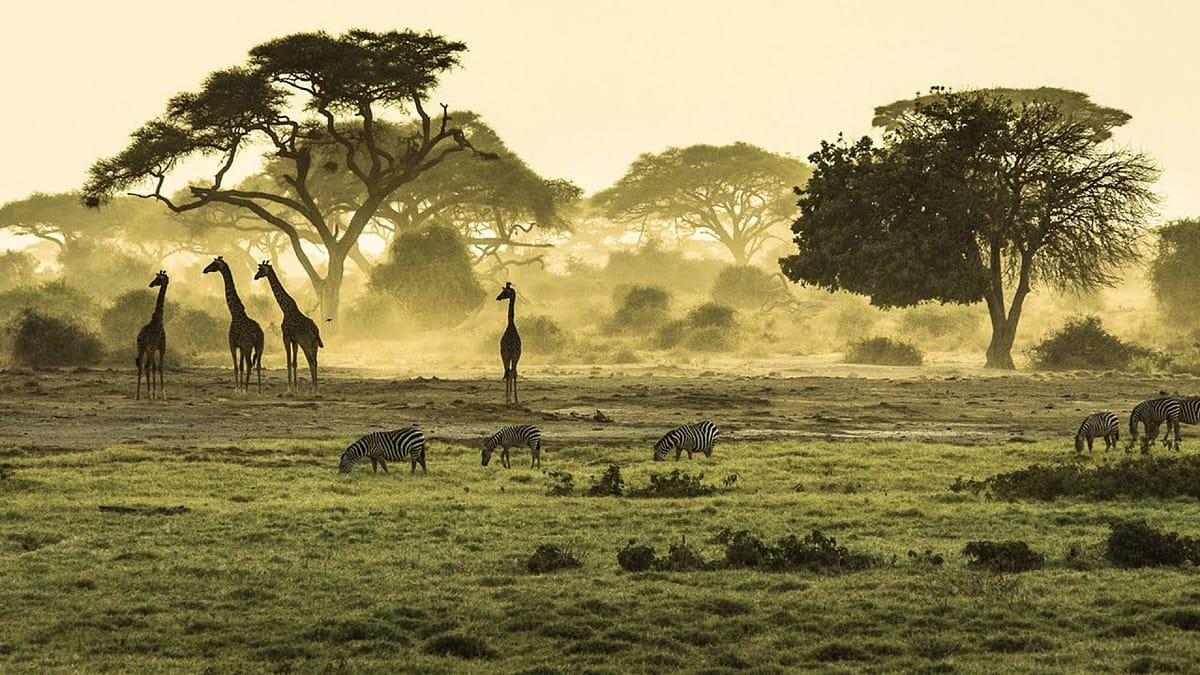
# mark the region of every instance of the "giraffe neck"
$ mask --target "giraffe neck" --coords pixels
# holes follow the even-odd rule
[[[167,284],[165,283],[159,287],[155,308],[151,320],[152,323],[161,324],[163,320],[163,314],[165,297],[167,289]]]
[[[294,313],[298,313],[298,307],[295,301],[286,291],[280,282],[273,268],[267,270],[267,278],[273,293],[281,309],[286,316]]]
[[[220,269],[224,281],[225,291],[225,298],[229,309],[232,315],[236,317],[246,315],[245,308],[237,293],[230,269],[224,264]]]
[[[511,327],[515,326],[514,320],[515,316],[515,299],[516,301],[515,295],[509,298],[508,317],[508,325]]]

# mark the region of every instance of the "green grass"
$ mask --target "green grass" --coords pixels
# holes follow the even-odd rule
[[[1043,462],[1075,461],[1056,444],[949,445],[887,442],[720,443],[712,460],[652,463],[648,447],[563,446],[543,453],[545,469],[572,472],[578,496],[615,461],[628,487],[645,486],[651,473],[681,468],[721,488],[712,496],[682,499],[550,497],[551,477],[519,467],[527,457],[515,452],[513,470],[480,466],[477,449],[430,443],[428,476],[394,462],[392,474],[336,473],[338,454],[352,438],[324,444],[263,440],[232,447],[115,446],[95,453],[0,447],[0,585],[0,671],[247,672],[638,672],[689,671],[966,672],[1187,671],[1200,659],[1197,570],[1193,567],[1121,570],[1102,557],[1111,519],[1142,518],[1162,529],[1200,535],[1200,507],[1195,500],[1000,502],[948,489],[957,477],[977,479]],[[626,573],[615,556],[633,538],[663,554],[682,537],[706,559],[720,559],[725,549],[712,539],[725,528],[751,531],[766,542],[819,529],[852,551],[878,557],[881,566],[840,575],[742,570]],[[968,567],[963,545],[977,540],[1022,540],[1047,559],[1044,568],[1018,574],[998,574]],[[583,566],[539,575],[527,573],[529,558],[545,543],[576,556]],[[946,558],[940,567],[907,553],[928,550]]]

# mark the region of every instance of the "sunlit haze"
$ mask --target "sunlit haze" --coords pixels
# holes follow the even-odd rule
[[[1148,153],[1165,169],[1158,186],[1163,218],[1200,215],[1200,136],[1194,129],[1200,94],[1186,75],[1198,59],[1193,33],[1200,11],[1193,3],[1101,1],[905,2],[637,1],[592,3],[463,1],[446,3],[380,1],[252,3],[218,0],[198,6],[118,0],[104,3],[37,2],[8,9],[0,39],[7,159],[0,169],[0,203],[43,192],[79,189],[91,162],[124,148],[131,131],[160,112],[170,95],[197,88],[208,72],[242,62],[252,45],[293,32],[321,29],[336,33],[351,27],[428,30],[468,44],[462,67],[446,75],[433,100],[480,112],[518,154],[543,176],[570,178],[590,193],[608,187],[640,153],[699,143],[751,142],[771,151],[805,157],[825,138],[869,133],[872,108],[936,86],[1060,87],[1085,92],[1097,103],[1126,110],[1134,119],[1117,133],[1116,141]]]

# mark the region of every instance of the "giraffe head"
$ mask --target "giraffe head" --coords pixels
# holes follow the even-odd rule
[[[228,269],[228,264],[224,261],[222,256],[216,256],[211,263],[204,268],[203,273],[221,272],[224,269]]]
[[[254,277],[255,280],[266,277],[272,272],[270,261],[262,261],[259,265],[256,273]]]
[[[156,275],[154,279],[149,283],[149,287],[167,286],[169,282],[168,274],[164,270],[160,270]]]
[[[515,290],[510,282],[506,282],[505,286],[495,300],[499,301],[509,299],[515,299],[516,295]]]

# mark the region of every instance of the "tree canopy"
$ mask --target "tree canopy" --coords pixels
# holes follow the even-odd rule
[[[987,355],[988,367],[1013,368],[1011,350],[1026,295],[1038,282],[1059,289],[1088,289],[1114,283],[1121,265],[1133,261],[1156,195],[1150,189],[1159,172],[1147,156],[1107,143],[1113,124],[1128,116],[1070,113],[1053,101],[1020,102],[989,89],[954,92],[939,89],[916,101],[908,112],[897,117],[879,146],[868,136],[854,142],[825,142],[809,159],[816,168],[805,189],[798,188],[800,215],[792,227],[799,252],[780,260],[788,278],[830,289],[843,289],[869,296],[873,304],[885,307],[909,306],[926,300],[959,303],[986,302],[993,329]]]
[[[320,296],[324,317],[337,316],[345,262],[381,205],[402,186],[457,152],[468,151],[486,158],[493,155],[476,151],[462,129],[452,123],[445,105],[439,119],[425,110],[426,102],[441,73],[457,65],[466,45],[433,34],[408,31],[373,32],[355,29],[336,37],[323,32],[299,33],[268,41],[251,49],[247,63],[211,73],[198,91],[178,94],[168,101],[165,112],[135,131],[128,146],[118,154],[94,163],[83,191],[85,203],[97,207],[123,191],[159,201],[177,213],[223,203],[247,211],[287,236],[291,249]],[[333,215],[318,200],[312,188],[315,174],[337,170],[362,188],[348,193],[356,200]],[[231,186],[228,178],[239,160],[254,159],[263,151],[287,168],[275,186],[261,181]],[[210,178],[190,182],[184,191],[170,195],[165,184],[185,159],[207,162]],[[415,115],[418,121],[400,143],[384,146],[380,142],[388,113]],[[304,246],[307,230],[326,260],[323,272]],[[337,162],[315,160],[324,153],[337,156]]]
[[[727,248],[736,265],[747,265],[769,239],[786,234],[784,227],[795,212],[790,188],[807,180],[809,169],[802,161],[772,153],[752,145],[740,142],[725,146],[695,145],[684,148],[670,148],[658,154],[643,154],[633,162],[624,175],[612,186],[594,195],[593,201],[609,218],[626,223],[653,221],[676,228],[686,235],[697,233],[712,238]]]
[[[1194,327],[1200,325],[1200,318],[1195,311],[1196,291],[1200,286],[1200,265],[1196,265],[1200,257],[1200,219],[1179,219],[1157,229],[1157,247],[1149,268],[1149,279],[1160,309],[1165,316],[1169,316],[1172,324]]]

